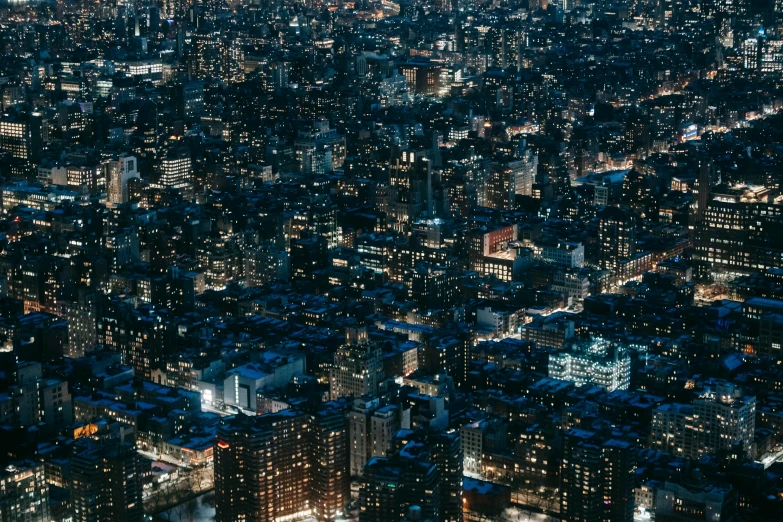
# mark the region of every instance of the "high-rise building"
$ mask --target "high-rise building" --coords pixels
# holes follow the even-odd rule
[[[375,411],[370,418],[370,431],[371,453],[373,457],[386,457],[391,447],[394,435],[400,427],[399,407],[392,405],[387,405]]]
[[[370,394],[377,394],[383,379],[383,371],[382,352],[380,347],[367,339],[367,333],[365,328],[359,329],[348,329],[346,333],[346,343],[337,350],[334,357],[334,365],[330,373],[331,398],[336,399],[348,396],[358,398]]]
[[[179,151],[169,155],[161,160],[159,179],[159,185],[166,188],[186,189],[192,187],[193,176],[191,159],[190,154],[186,151]]]
[[[132,303],[121,300],[110,300],[104,304],[104,309],[97,322],[98,343],[108,350],[122,353],[123,363],[133,368],[136,375],[149,380],[154,370],[165,367],[164,355],[168,344],[171,340],[169,336],[171,332],[162,314],[149,305],[133,308]]]
[[[294,146],[298,163],[301,171],[310,174],[320,174],[329,173],[343,166],[346,153],[346,145],[345,138],[337,134],[337,130],[330,128],[328,120],[322,117],[314,121],[312,129],[299,132]]]
[[[124,203],[128,201],[128,181],[133,178],[139,178],[139,174],[137,170],[137,161],[135,156],[122,155],[105,163],[107,191],[107,199],[109,203],[116,204]]]
[[[315,271],[328,267],[328,243],[326,238],[322,236],[314,236],[297,240],[292,243],[290,259],[291,267],[291,275],[294,280],[309,280],[315,277]]]
[[[379,90],[380,100],[382,107],[396,107],[402,105],[410,99],[409,90],[405,76],[395,71],[387,77],[382,79]]]
[[[282,410],[272,420],[272,458],[274,477],[270,480],[274,499],[267,499],[274,507],[274,520],[311,514],[313,510],[312,479],[314,470],[313,465],[314,452],[312,450],[311,437],[312,423],[307,415],[291,410]]]
[[[410,507],[415,506],[419,508],[422,520],[440,520],[440,481],[437,467],[406,447],[394,458],[375,457],[370,460],[365,468],[363,484],[360,490],[360,509],[359,518],[360,522],[386,522],[399,521],[408,512]]]
[[[438,94],[440,89],[440,76],[441,70],[437,64],[421,61],[414,61],[405,63],[399,65],[400,73],[405,76],[408,87],[417,94],[424,94],[431,95]]]
[[[435,429],[419,429],[414,431],[408,430],[401,430],[396,434],[397,452],[404,450],[407,445],[421,445],[423,450],[427,453],[427,460],[437,467],[439,476],[440,504],[440,520],[446,522],[461,522],[463,518],[463,503],[462,499],[463,487],[463,455],[460,434],[455,431],[442,431]]]
[[[693,405],[675,404],[666,404],[660,406],[653,411],[651,433],[651,447],[656,450],[679,456],[689,457],[694,454],[693,447],[693,435],[692,431],[693,419]]]
[[[692,405],[662,405],[653,412],[651,438],[653,448],[697,460],[702,455],[731,450],[735,444],[739,444],[746,455],[751,455],[755,427],[756,397],[743,395],[741,389],[730,384],[724,383],[706,391],[694,400]]]
[[[463,485],[463,457],[460,437],[458,433],[453,431],[442,433],[435,433],[428,436],[432,461],[438,468],[440,479],[441,505],[441,519],[445,522],[461,522],[463,518],[462,489]]]
[[[243,278],[245,265],[242,259],[242,251],[244,247],[244,234],[225,234],[215,233],[203,239],[197,246],[197,255],[201,269],[204,274],[207,289],[219,290],[224,289],[228,283]]]
[[[456,282],[457,278],[455,272],[444,267],[435,266],[429,263],[419,263],[410,273],[410,293],[413,300],[423,308],[436,309],[448,308],[454,304],[456,299]]]
[[[246,286],[251,287],[260,286],[277,281],[288,281],[290,278],[290,260],[288,252],[282,248],[277,247],[271,242],[266,242],[256,248],[245,248],[244,255]]]
[[[783,69],[783,40],[778,36],[777,38],[767,37],[762,39],[760,62],[760,69],[762,73],[780,73]]]
[[[487,182],[491,173],[491,164],[489,160],[480,156],[476,156],[462,161],[448,160],[440,170],[441,179],[448,194],[449,203],[452,214],[467,217],[475,207],[487,206]]]
[[[45,479],[44,464],[30,461],[21,461],[9,465],[4,469],[0,470],[0,521],[48,522],[52,520],[50,512],[49,486]]]
[[[696,188],[697,194],[696,209],[698,221],[703,219],[709,203],[712,186],[712,179],[713,165],[707,158],[699,158],[697,184]]]
[[[467,377],[470,356],[468,352],[473,343],[469,333],[465,331],[456,331],[453,336],[431,338],[419,348],[418,359],[416,367],[431,375],[446,373],[459,385],[463,384]]]
[[[51,378],[49,379],[41,379],[38,384],[40,416],[43,426],[40,428],[42,432],[55,432],[66,427],[71,425],[73,421],[73,404],[68,382],[67,380],[63,380]]]
[[[153,370],[158,369],[162,366],[164,359],[164,349],[166,330],[166,325],[162,322],[162,317],[154,314],[134,314],[132,320],[128,323],[127,342],[123,347],[123,362],[134,368],[135,374],[145,379],[150,379]]]
[[[571,429],[563,434],[563,454],[561,465],[560,487],[561,491],[560,520],[567,522],[632,522],[634,503],[634,476],[636,465],[634,448],[628,443],[615,440],[603,440],[597,433],[576,429]]]
[[[536,182],[538,163],[538,158],[529,148],[522,153],[522,159],[509,158],[504,161],[492,163],[492,173],[488,183],[488,206],[499,209],[512,209],[516,206],[517,196],[534,196],[533,186]]]
[[[401,155],[392,165],[390,170],[388,211],[390,225],[396,230],[403,232],[408,231],[415,221],[425,212],[429,217],[433,217],[432,184],[431,162],[427,155],[426,151],[403,151]]]
[[[142,474],[140,457],[133,443],[114,439],[107,440],[100,443],[91,439],[85,439],[84,445],[77,450],[71,460],[71,482],[70,493],[74,522],[100,522],[109,520],[123,522],[142,522],[144,515],[142,501]]]
[[[745,39],[742,43],[743,67],[750,70],[759,70],[761,65],[761,48],[764,42],[763,39],[757,36],[755,37]]]
[[[329,402],[311,413],[312,422],[313,474],[312,480],[313,508],[314,514],[319,521],[332,521],[344,515],[346,507],[350,499],[350,483],[348,433],[345,403]]]
[[[507,427],[501,418],[495,417],[475,421],[461,427],[460,432],[460,439],[463,456],[463,466],[465,471],[474,475],[479,475],[483,473],[484,454],[487,448],[492,444],[498,447],[504,446]]]
[[[215,450],[214,476],[217,522],[271,522],[279,517],[310,513],[311,508],[309,499],[310,455],[303,445],[309,435],[310,425],[304,415],[293,411],[285,410],[276,414],[250,417],[241,414],[223,419],[218,430],[218,438]]]
[[[76,300],[68,306],[66,313],[66,318],[68,322],[68,346],[69,356],[73,358],[81,357],[87,352],[95,349],[97,340],[97,326],[96,315],[97,311],[96,302],[96,294],[85,289],[79,289]]]
[[[332,521],[343,515],[349,498],[349,485],[347,443],[344,406],[340,403],[332,402],[321,405],[310,413],[289,409],[273,414],[257,416],[238,415],[222,419],[218,432],[215,451],[216,522],[269,522],[313,515],[320,521]]]
[[[349,431],[350,475],[355,477],[359,477],[363,474],[364,468],[371,457],[372,453],[372,445],[369,436],[371,429],[370,421],[372,414],[379,406],[379,399],[369,396],[355,398],[351,410],[348,414]]]
[[[200,81],[196,80],[187,82],[180,83],[174,87],[174,100],[178,117],[188,119],[198,117],[204,110],[204,83]]]
[[[745,197],[744,191],[722,188],[708,203],[704,213],[704,218],[697,228],[694,243],[696,260],[709,262],[716,271],[753,272],[783,265],[783,247],[780,242],[777,233],[783,223],[783,203],[780,199],[767,202],[759,201],[754,197]]]
[[[634,520],[636,453],[636,448],[628,442],[614,439],[605,442],[602,446],[603,460],[603,504],[604,510],[603,521],[620,522],[630,522]]]
[[[726,383],[716,386],[714,390],[709,390],[693,401],[694,444],[694,450],[699,456],[705,454],[713,454],[722,450],[729,450],[734,443],[740,442],[746,455],[751,455],[755,428],[756,397],[743,395],[741,389],[731,384]]]
[[[222,39],[219,31],[201,30],[191,36],[192,45],[189,60],[189,64],[190,74],[201,80],[212,80],[221,78],[223,75],[224,63],[224,56],[226,49],[226,42]]]
[[[636,251],[636,221],[633,215],[615,207],[607,207],[600,215],[599,230],[600,264],[601,269],[616,270],[619,266],[620,262],[632,258]]]
[[[4,423],[15,428],[30,428],[37,425],[37,430],[43,434],[54,433],[73,422],[73,404],[67,380],[52,378],[43,378],[41,363],[36,362],[15,362],[8,365],[7,372],[13,378],[7,391],[3,398],[0,414]]]
[[[28,116],[3,115],[0,119],[0,150],[10,152],[13,158],[30,162],[36,162],[40,160],[42,150],[41,113],[33,113]]]
[[[84,189],[91,193],[96,193],[105,181],[102,177],[103,172],[98,165],[69,165],[66,170],[66,183],[68,187],[78,191]]]
[[[360,522],[396,522],[402,519],[404,512],[405,493],[404,488],[404,470],[400,467],[393,465],[387,458],[372,458],[364,469],[364,483],[360,490]]]

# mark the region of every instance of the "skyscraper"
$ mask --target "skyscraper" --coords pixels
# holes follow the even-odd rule
[[[404,490],[404,471],[401,467],[395,466],[388,458],[373,458],[368,463],[364,471],[364,483],[360,491],[360,522],[396,522],[400,520],[403,514]]]
[[[603,493],[604,521],[619,522],[630,522],[634,520],[634,497],[636,461],[636,450],[629,442],[611,439],[605,442],[602,447],[603,459]]]
[[[603,496],[602,492],[603,484],[602,478],[603,464],[600,445],[593,440],[595,433],[571,429],[563,435],[563,444],[564,450],[561,465],[561,498],[560,517],[563,522],[601,522],[603,514]]]

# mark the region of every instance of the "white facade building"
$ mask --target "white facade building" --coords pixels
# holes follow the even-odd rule
[[[630,384],[631,368],[630,355],[621,347],[611,345],[608,341],[599,338],[583,346],[576,346],[570,351],[563,351],[549,355],[549,377],[561,380],[573,381],[578,387],[587,384],[600,386],[609,391],[628,389]]]
[[[114,204],[120,204],[128,201],[128,181],[133,178],[140,178],[139,174],[137,170],[137,161],[135,156],[129,156],[123,155],[115,159],[108,161],[106,165],[107,197],[108,202]]]
[[[287,385],[294,376],[305,374],[305,359],[299,356],[283,355],[265,351],[260,362],[252,362],[228,371],[224,383],[224,401],[226,405],[253,412],[257,412],[257,390],[272,386],[279,388]]]
[[[568,268],[582,268],[584,265],[585,253],[583,244],[578,242],[560,242],[555,245],[544,245],[541,249],[540,258],[544,261]]]

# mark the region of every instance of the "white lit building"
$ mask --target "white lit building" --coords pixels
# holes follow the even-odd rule
[[[224,383],[224,401],[226,405],[253,412],[257,412],[257,390],[267,387],[281,388],[289,383],[292,378],[305,373],[305,361],[303,357],[265,352],[261,356],[263,360],[246,364],[228,371]]]
[[[107,197],[108,202],[114,204],[120,204],[128,201],[128,181],[133,178],[140,178],[139,174],[137,170],[137,161],[135,156],[120,155],[118,158],[110,160],[106,163]]]
[[[540,258],[544,261],[568,268],[582,268],[584,264],[585,253],[583,244],[578,242],[560,242],[553,245],[542,245],[540,252]]]
[[[631,360],[624,348],[610,343],[604,339],[598,338],[584,345],[576,345],[569,351],[563,351],[549,355],[549,377],[561,380],[572,381],[578,386],[589,384],[600,386],[610,391],[628,389],[630,384],[631,368]]]
[[[162,187],[181,189],[190,187],[192,183],[192,165],[190,155],[184,152],[183,152],[164,158],[161,163],[159,183]]]
[[[706,454],[714,454],[722,450],[728,450],[737,442],[741,443],[745,454],[750,456],[754,439],[755,425],[756,397],[743,395],[741,389],[729,383],[719,383],[712,389],[708,389],[693,401],[693,405],[672,404],[659,406],[653,413],[651,435],[651,442],[654,449],[693,459],[697,459]]]
[[[522,159],[509,163],[509,167],[511,170],[513,177],[515,195],[533,196],[533,186],[536,180],[538,161],[537,155],[530,149],[526,149],[522,154]]]
[[[752,396],[743,396],[741,389],[729,383],[723,383],[716,386],[714,390],[709,390],[693,401],[694,451],[694,458],[706,454],[714,454],[721,450],[728,450],[736,442],[742,443],[745,453],[749,456],[751,452],[754,437],[755,425],[756,397]]]
[[[137,80],[144,81],[150,81],[153,85],[158,86],[162,83],[163,79],[164,66],[161,61],[144,61],[130,62],[126,63],[124,68],[127,75]]]
[[[481,475],[481,469],[483,449],[483,438],[485,425],[485,421],[479,421],[466,425],[461,428],[461,444],[463,452],[463,468],[466,473],[477,475]]]

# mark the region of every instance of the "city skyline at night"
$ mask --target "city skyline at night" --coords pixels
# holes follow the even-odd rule
[[[783,507],[783,0],[10,0],[0,3],[0,450],[0,522],[776,522]]]

